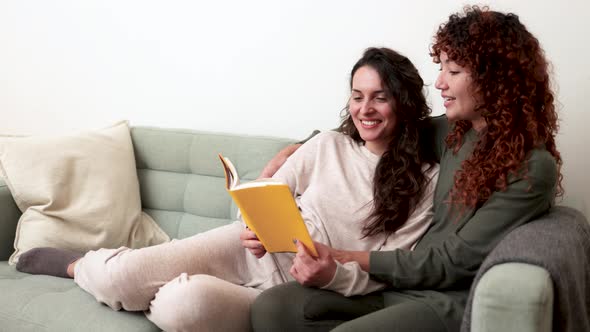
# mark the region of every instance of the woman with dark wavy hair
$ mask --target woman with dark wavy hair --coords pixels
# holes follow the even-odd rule
[[[434,156],[426,152],[420,133],[430,112],[423,93],[424,84],[416,68],[405,56],[386,48],[368,48],[353,67],[350,78],[351,97],[342,114],[342,121],[338,131],[321,133],[310,140],[280,168],[274,176],[288,183],[292,191],[298,198],[298,203],[320,257],[312,257],[301,243],[297,243],[299,251],[288,270],[296,280],[305,280],[305,285],[323,288],[348,296],[364,294],[384,288],[386,284],[370,279],[363,261],[338,263],[339,249],[363,251],[374,250],[410,249],[429,227],[432,214],[432,197],[438,174],[438,165],[434,163]],[[266,252],[253,232],[245,230],[242,236],[245,246],[258,258]]]
[[[506,234],[546,212],[553,205],[555,197],[562,193],[560,167],[562,162],[554,141],[558,125],[546,60],[538,41],[515,16],[470,6],[462,13],[451,15],[448,21],[439,27],[431,51],[434,62],[440,64],[440,73],[435,85],[441,92],[450,128],[436,145],[440,159],[440,175],[434,198],[434,218],[431,226],[412,251],[403,249],[367,252],[342,252],[334,256],[342,262],[359,261],[373,279],[389,284],[387,291],[351,298],[305,286],[306,279],[298,279],[299,283],[289,283],[270,289],[259,296],[252,308],[253,326],[256,331],[282,330],[385,331],[459,331],[471,284],[483,260]]]
[[[184,239],[142,249],[102,249],[82,255],[52,248],[37,248],[24,253],[17,264],[17,269],[24,272],[74,278],[79,286],[113,309],[148,310],[147,317],[162,329],[168,331],[244,331],[250,328],[250,305],[261,291],[289,280],[306,278],[306,284],[327,289],[346,296],[361,295],[385,288],[386,284],[372,279],[358,262],[339,263],[334,257],[339,251],[333,248],[362,251],[392,250],[398,248],[409,250],[424,233],[432,220],[432,199],[439,168],[422,148],[419,131],[430,111],[422,92],[423,82],[415,67],[407,58],[390,49],[369,48],[351,72],[351,96],[343,115],[342,132],[327,132],[313,138],[286,162],[274,177],[288,184],[314,241],[319,257],[311,257],[300,242],[298,255],[280,253],[270,258],[254,233],[246,228],[240,221]]]
[[[422,91],[424,84],[418,72],[409,59],[390,49],[384,48],[369,48],[352,69],[350,82],[352,94],[348,105],[343,114],[343,120],[338,130],[360,144],[366,144],[366,134],[376,129],[361,122],[362,117],[357,115],[367,102],[362,92],[355,86],[354,76],[359,71],[374,71],[381,81],[383,97],[390,99],[395,123],[387,145],[375,170],[373,181],[373,207],[369,221],[364,227],[364,236],[370,236],[384,233],[393,233],[405,223],[421,199],[429,179],[424,173],[424,164],[433,165],[434,156],[421,145],[420,132],[424,126],[430,111]],[[364,117],[371,116],[365,113]],[[366,110],[370,112],[370,106]]]

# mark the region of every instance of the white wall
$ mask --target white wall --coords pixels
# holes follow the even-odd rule
[[[335,128],[348,94],[348,72],[367,46],[389,46],[412,58],[430,87],[430,98],[435,114],[444,112],[439,94],[433,87],[438,69],[427,53],[435,29],[452,13],[460,10],[466,1],[399,1],[381,0],[359,1],[256,1],[108,0],[98,1],[54,0],[0,1],[0,133],[23,134],[57,133],[105,126],[119,119],[130,119],[131,124],[293,137],[302,137],[315,128]],[[587,63],[590,5],[586,0],[566,1],[489,1],[493,9],[516,12],[541,42],[553,64],[563,127],[558,141],[565,161],[566,204],[575,206],[590,216],[589,177],[585,174],[590,167],[586,146],[590,144],[585,127],[589,122],[590,103],[586,95],[590,89],[590,71]]]

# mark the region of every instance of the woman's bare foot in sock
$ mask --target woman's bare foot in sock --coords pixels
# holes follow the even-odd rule
[[[45,248],[34,248],[24,253],[20,256],[16,266],[17,271],[33,274],[40,274],[66,278],[74,278],[74,268],[76,263],[83,255],[79,253],[68,250],[62,249],[43,247]]]

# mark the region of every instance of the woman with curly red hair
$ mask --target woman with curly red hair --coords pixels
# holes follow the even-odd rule
[[[482,10],[476,7],[466,12],[466,16],[452,15],[448,23],[439,29],[432,50],[434,61],[441,64],[441,73],[435,87],[441,90],[445,105],[447,118],[455,123],[453,129],[446,139],[447,146],[452,147],[456,153],[463,144],[463,139],[472,128],[481,133],[471,154],[454,176],[454,186],[450,197],[453,202],[470,207],[474,207],[487,201],[494,192],[506,190],[511,175],[517,177],[526,173],[526,163],[534,149],[543,148],[549,152],[557,164],[561,165],[560,155],[556,148],[554,137],[558,127],[553,94],[548,73],[548,65],[538,41],[520,22],[516,15]],[[470,90],[459,87],[467,93],[465,99],[453,97],[453,84],[467,84]]]
[[[348,331],[371,330],[406,331],[458,331],[472,282],[483,260],[506,234],[549,210],[556,196],[561,194],[561,159],[555,143],[558,122],[548,72],[548,65],[538,41],[519,20],[518,16],[472,7],[462,13],[451,15],[448,21],[439,27],[431,52],[434,62],[440,64],[440,73],[435,85],[441,92],[449,125],[436,145],[440,159],[440,175],[434,198],[434,217],[432,225],[413,250],[396,250],[384,252],[350,252],[334,250],[334,257],[341,262],[356,261],[367,270],[372,278],[390,284],[389,290],[349,299],[321,289],[300,286],[313,283],[315,263],[300,252],[293,263],[298,269],[312,271],[298,281],[273,288],[259,296],[252,309],[252,320],[255,331],[282,330],[321,330]]]

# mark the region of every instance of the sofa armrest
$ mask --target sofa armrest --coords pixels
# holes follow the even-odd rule
[[[4,181],[0,178],[0,261],[7,260],[14,250],[13,245],[18,221],[21,214],[7,186]]]
[[[480,290],[478,307],[480,318],[482,317],[482,299],[489,300],[492,295],[495,300],[502,297],[502,302],[496,302],[496,307],[509,306],[524,299],[519,310],[523,312],[527,310],[533,311],[535,301],[548,301],[547,294],[536,294],[537,300],[531,292],[548,292],[547,282],[552,284],[553,304],[549,313],[541,312],[531,313],[527,324],[546,324],[535,320],[545,314],[552,315],[552,326],[568,326],[564,331],[590,331],[590,301],[590,270],[586,267],[590,265],[590,225],[582,213],[574,209],[562,206],[552,207],[549,212],[528,223],[513,230],[499,243],[483,262],[474,280],[463,319],[462,331],[481,331],[470,327],[480,324],[472,315],[476,291],[480,286],[481,280],[488,279]],[[512,315],[499,315],[501,309],[495,308],[495,324],[510,324],[511,328],[493,326],[493,330],[505,330],[532,331],[543,330],[539,325],[521,326],[510,323],[519,313]],[[519,264],[517,270],[511,270],[509,264]],[[536,310],[550,310],[542,306],[537,306]],[[518,319],[518,324],[525,324],[525,319]],[[480,292],[490,287],[490,283],[494,284],[491,290]],[[490,295],[496,291],[500,294]],[[493,318],[483,317],[489,321]],[[536,266],[537,274],[533,272]],[[483,331],[489,330],[484,326]],[[528,265],[528,269],[523,268]]]
[[[480,332],[489,331],[548,332],[552,330],[552,322],[554,293],[553,284],[548,271],[538,266],[524,263],[503,263],[492,267],[482,276],[476,288],[473,298],[471,330]]]

